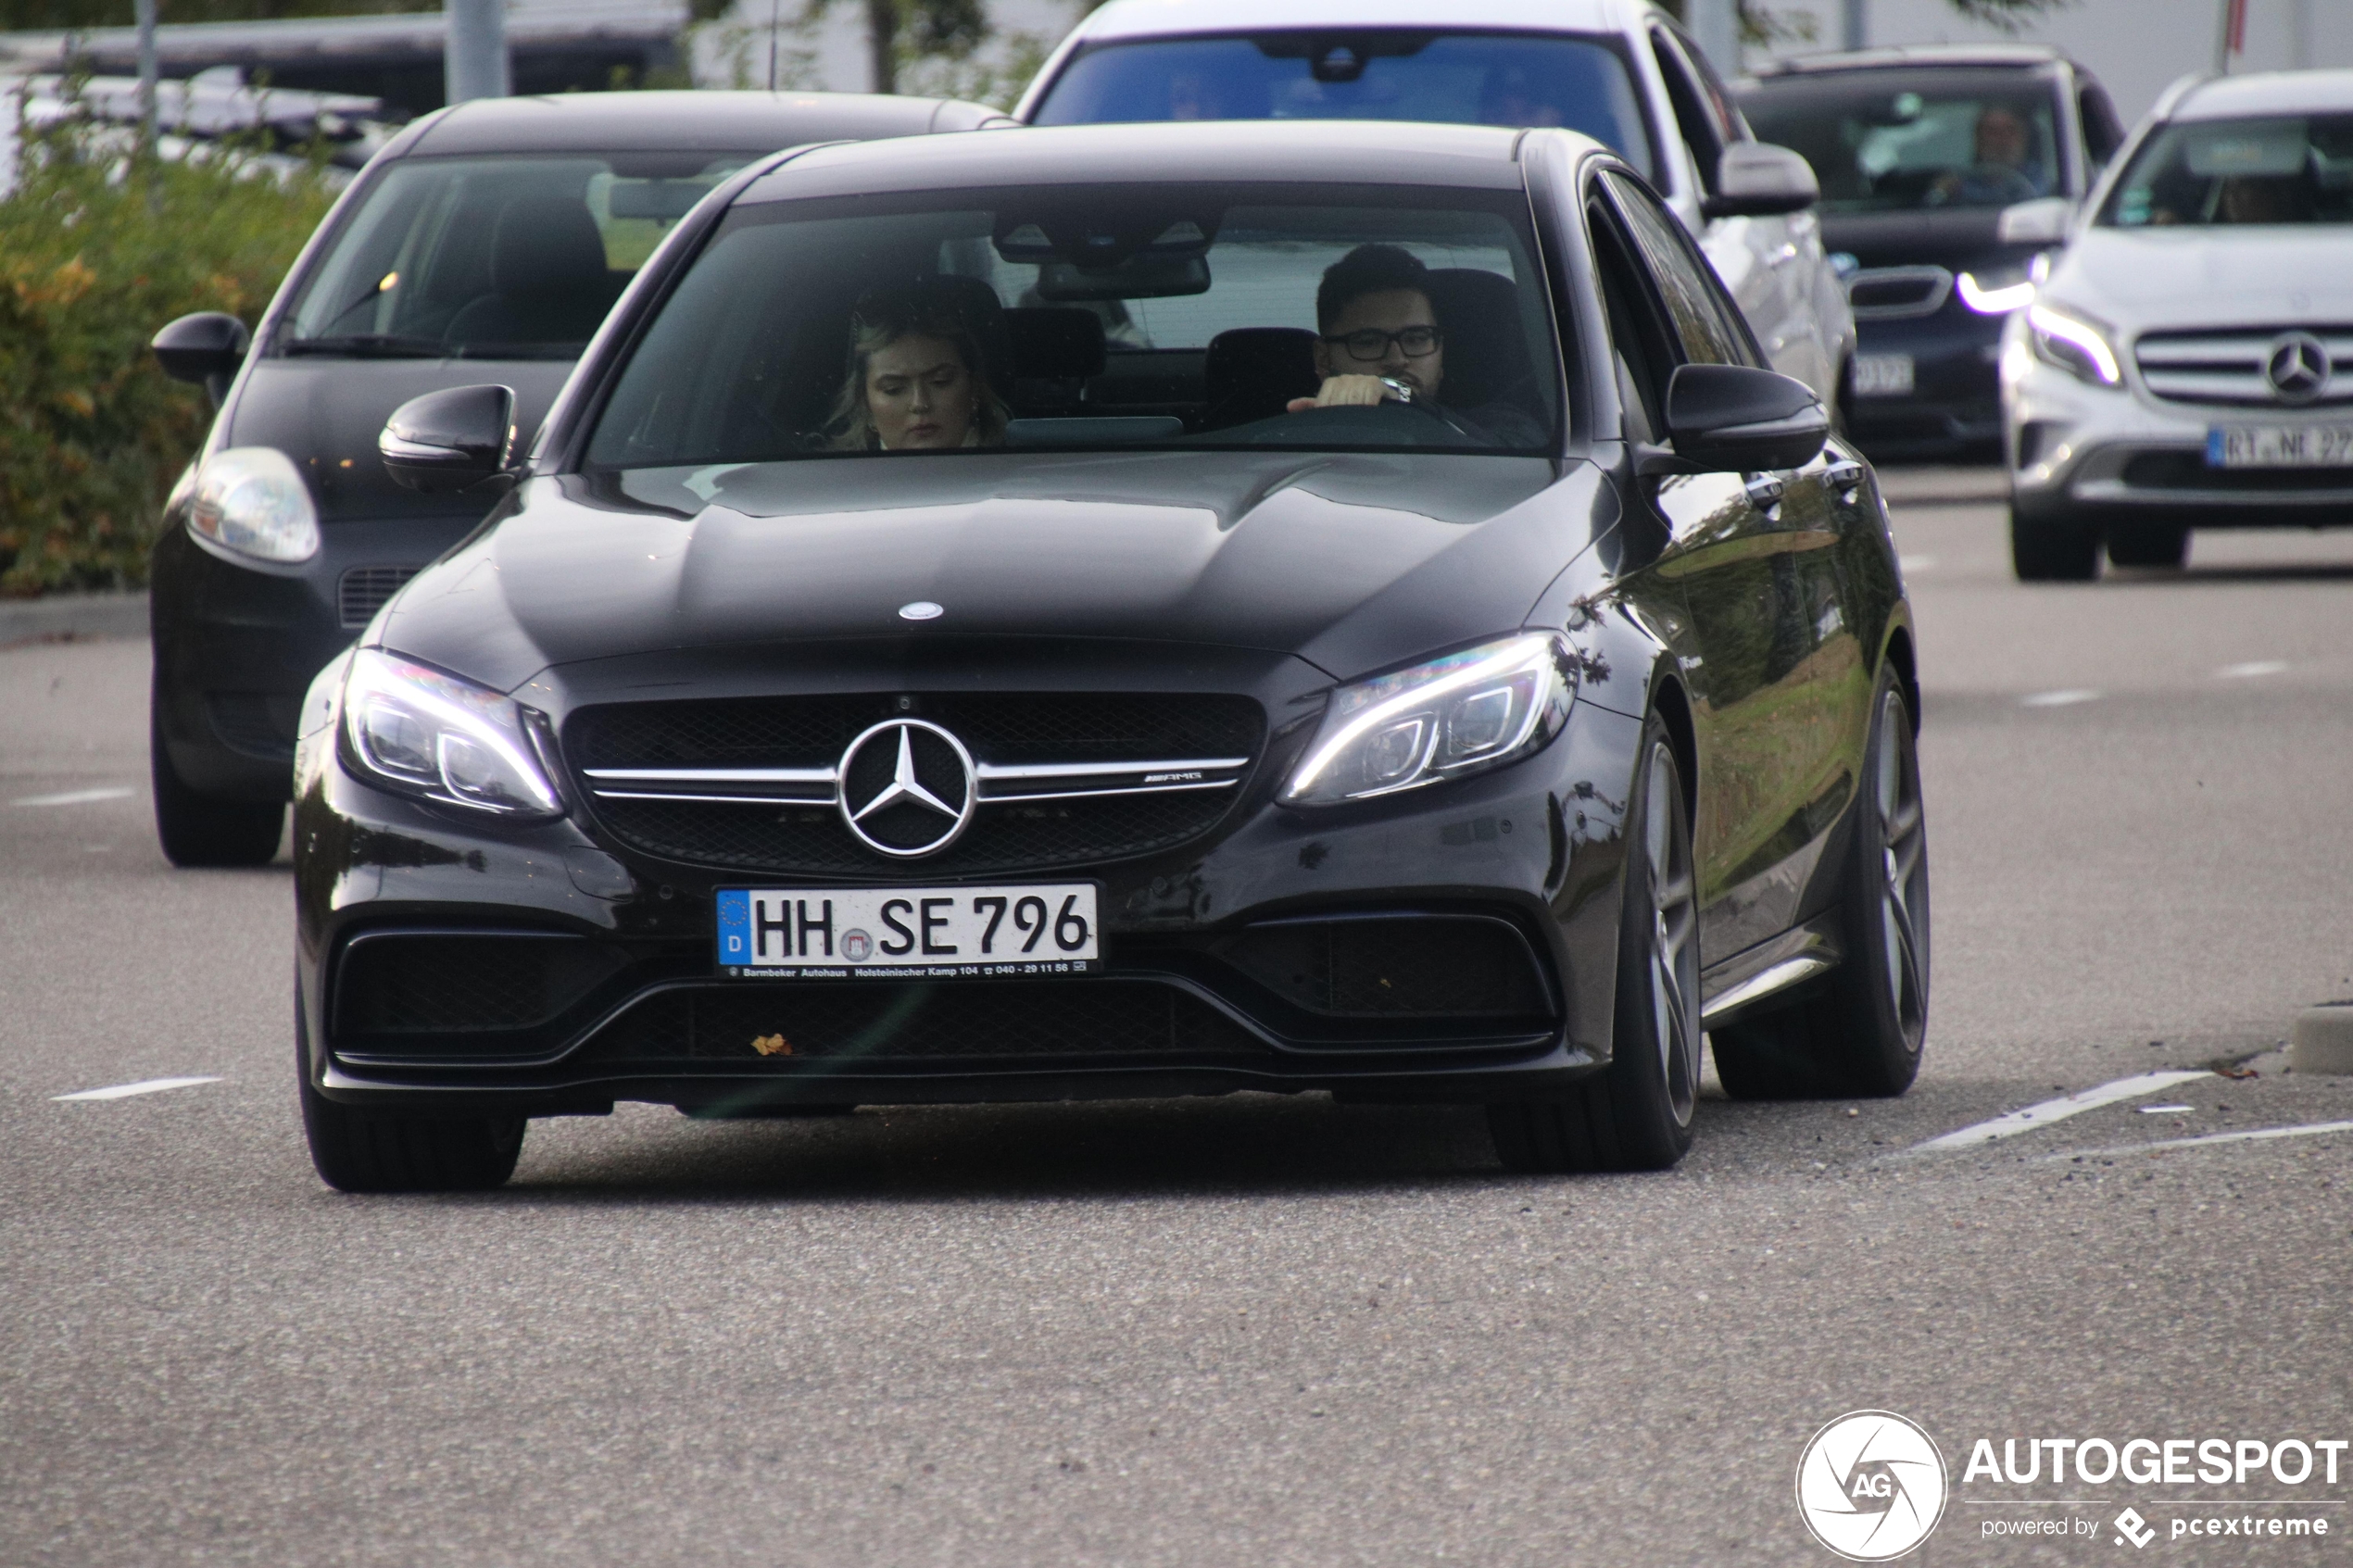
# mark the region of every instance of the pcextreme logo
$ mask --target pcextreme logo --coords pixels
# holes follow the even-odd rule
[[[1909,1552],[1929,1536],[1941,1519],[1947,1499],[1947,1474],[1941,1452],[1924,1429],[1906,1418],[1889,1411],[1867,1410],[1850,1412],[1831,1422],[1815,1434],[1802,1454],[1796,1474],[1796,1501],[1808,1529],[1822,1545],[1843,1559],[1866,1562],[1886,1562]]]

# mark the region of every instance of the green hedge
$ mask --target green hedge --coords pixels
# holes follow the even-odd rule
[[[212,410],[201,391],[164,378],[145,345],[163,323],[190,310],[225,310],[253,323],[334,194],[319,170],[227,148],[195,162],[127,159],[115,144],[69,129],[27,140],[16,188],[0,201],[0,596],[140,584],[163,498],[208,429]]]

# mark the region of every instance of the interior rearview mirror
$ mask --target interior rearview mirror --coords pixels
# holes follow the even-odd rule
[[[1726,145],[1719,159],[1714,193],[1703,201],[1703,214],[1708,218],[1781,215],[1805,210],[1819,201],[1818,182],[1809,163],[1794,150],[1770,144],[1743,142]]]
[[[1747,366],[1687,364],[1677,369],[1667,385],[1664,420],[1676,459],[1689,470],[1704,472],[1743,472],[1791,470],[1802,467],[1818,455],[1829,434],[1829,414],[1806,383],[1773,371]]]
[[[250,345],[250,333],[241,320],[229,314],[207,311],[184,315],[163,327],[151,341],[150,347],[160,368],[172,379],[204,386],[217,404],[242,363]]]
[[[447,389],[411,399],[396,409],[379,436],[379,451],[390,478],[405,487],[428,494],[459,491],[505,470],[514,442],[514,391],[503,385],[486,384]]]

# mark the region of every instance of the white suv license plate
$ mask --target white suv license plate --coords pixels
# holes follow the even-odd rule
[[[2212,427],[2208,433],[2206,463],[2211,468],[2233,469],[2240,468],[2269,469],[2353,468],[2353,424],[2320,424],[2291,426]]]
[[[864,889],[726,889],[717,893],[717,957],[722,974],[734,978],[847,978],[875,974],[904,979],[1070,975],[1101,969],[1097,885],[1091,884]]]

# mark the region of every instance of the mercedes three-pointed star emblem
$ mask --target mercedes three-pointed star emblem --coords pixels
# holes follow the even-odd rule
[[[2308,402],[2320,395],[2330,380],[2332,367],[2326,346],[2309,332],[2296,332],[2284,334],[2272,343],[2265,365],[2266,379],[2281,400],[2295,403]]]
[[[968,751],[950,732],[921,719],[892,719],[870,727],[852,741],[840,759],[838,809],[850,832],[870,848],[891,858],[912,859],[937,853],[951,846],[971,822],[977,801],[977,770]]]

